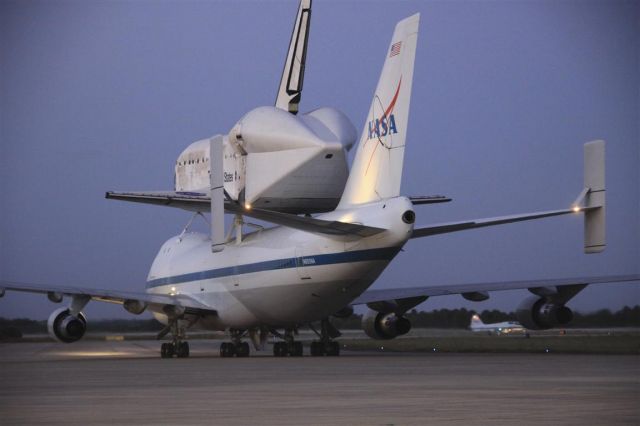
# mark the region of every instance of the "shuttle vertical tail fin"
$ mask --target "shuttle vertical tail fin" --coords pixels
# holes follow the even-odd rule
[[[281,80],[275,104],[276,107],[290,112],[295,115],[298,111],[298,107],[301,97],[305,67],[308,40],[310,23],[311,7],[311,0],[301,0],[296,18]]]
[[[338,208],[343,208],[355,205],[398,196],[400,191],[404,151],[407,129],[419,19],[418,13],[399,22],[396,26],[386,57],[363,130],[348,180]]]

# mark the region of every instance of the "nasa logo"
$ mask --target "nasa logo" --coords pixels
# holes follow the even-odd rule
[[[376,119],[368,122],[368,139],[383,137],[392,134],[397,134],[394,114],[391,114],[388,118],[383,115],[380,119]]]

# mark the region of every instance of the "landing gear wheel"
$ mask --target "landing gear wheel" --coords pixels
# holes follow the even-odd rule
[[[284,357],[286,356],[288,351],[287,350],[286,342],[276,342],[273,346],[273,350],[274,356],[279,357]]]
[[[220,356],[223,357],[233,357],[235,354],[235,349],[233,344],[228,342],[223,342],[220,346]]]
[[[340,344],[332,339],[339,337],[342,334],[330,323],[328,319],[323,319],[321,322],[321,331],[317,331],[312,324],[309,324],[310,328],[317,334],[320,340],[311,342],[310,351],[312,356],[339,356],[340,352]]]
[[[339,343],[335,341],[332,341],[327,343],[326,354],[328,356],[339,356],[340,352],[340,347]]]
[[[303,346],[302,342],[292,342],[289,348],[289,355],[293,357],[299,357],[303,356]]]
[[[322,342],[316,341],[312,341],[314,342],[311,342],[310,350],[311,356],[323,356],[324,354],[324,348]]]
[[[175,344],[176,350],[176,354],[178,358],[185,358],[189,357],[189,346],[188,342],[178,342]]]
[[[161,348],[161,358],[171,358],[173,355],[173,346],[169,343],[162,343]]]
[[[237,357],[248,357],[250,353],[249,343],[245,342],[238,343],[240,344],[235,345],[235,353]]]

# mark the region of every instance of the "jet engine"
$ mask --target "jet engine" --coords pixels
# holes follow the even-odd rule
[[[86,331],[86,325],[87,323],[85,315],[81,312],[74,316],[70,312],[69,308],[61,308],[54,311],[50,316],[48,320],[48,332],[51,337],[56,340],[65,343],[72,343],[82,338]]]
[[[519,322],[528,329],[537,330],[543,330],[567,324],[574,318],[571,309],[560,303],[554,303],[543,297],[538,297],[534,296],[526,299],[521,303],[517,310],[516,315]]]
[[[405,334],[409,332],[411,328],[411,324],[409,320],[402,316],[397,315],[394,313],[382,313],[369,309],[362,319],[362,328],[368,336],[374,339],[378,339],[389,340]]]

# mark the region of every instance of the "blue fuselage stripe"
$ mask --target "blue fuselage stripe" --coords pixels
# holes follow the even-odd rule
[[[245,274],[266,271],[288,269],[298,267],[305,267],[378,260],[384,260],[391,261],[401,248],[395,247],[373,249],[335,253],[329,254],[307,255],[302,257],[279,259],[247,264],[201,271],[173,276],[154,279],[147,282],[146,288],[150,288],[167,285]]]

